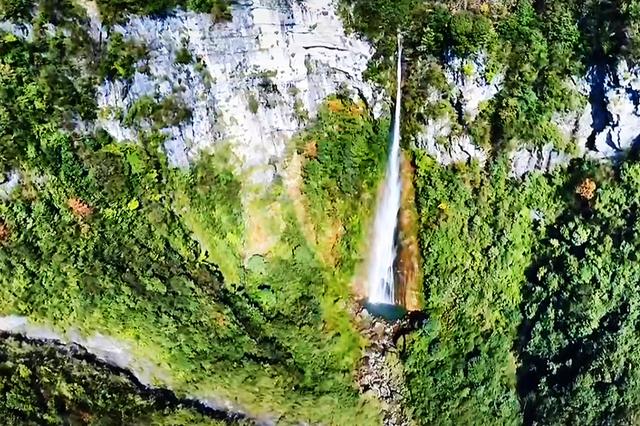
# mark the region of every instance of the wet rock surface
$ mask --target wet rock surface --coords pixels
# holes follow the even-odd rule
[[[374,317],[364,308],[360,308],[355,314],[356,323],[365,337],[369,340],[370,344],[365,351],[357,375],[358,386],[363,394],[372,396],[379,400],[382,406],[384,426],[408,425],[413,424],[404,409],[405,396],[407,391],[404,382],[403,373],[399,358],[399,354],[394,343],[394,337],[403,323],[399,321],[392,324],[382,319]]]

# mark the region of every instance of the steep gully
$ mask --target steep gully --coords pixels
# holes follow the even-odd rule
[[[105,369],[114,375],[123,377],[132,384],[143,398],[152,398],[158,401],[161,406],[173,408],[187,408],[213,419],[234,422],[243,420],[252,421],[258,424],[266,425],[271,423],[261,422],[253,419],[245,413],[240,411],[233,411],[213,406],[197,399],[179,396],[173,391],[169,389],[149,386],[142,383],[132,371],[119,367],[100,358],[83,347],[75,343],[68,345],[56,340],[31,338],[19,333],[12,333],[0,331],[0,339],[10,339],[35,346],[41,346],[45,345],[56,350],[61,354],[72,359],[86,362],[96,367]]]

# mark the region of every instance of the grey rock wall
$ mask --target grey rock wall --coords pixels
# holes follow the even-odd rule
[[[313,117],[326,97],[344,88],[379,111],[378,93],[362,77],[372,53],[371,47],[365,42],[346,34],[333,4],[324,0],[288,1],[258,0],[244,0],[234,4],[232,22],[215,24],[209,15],[177,10],[168,17],[133,17],[124,25],[113,28],[128,39],[144,43],[149,49],[149,58],[145,72],[137,72],[131,81],[105,81],[98,90],[98,103],[103,112],[98,124],[119,141],[135,140],[139,130],[125,126],[116,112],[126,111],[141,96],[151,96],[158,100],[173,96],[183,102],[191,111],[191,120],[161,130],[167,137],[165,146],[171,165],[185,168],[203,151],[228,141],[240,161],[240,168],[251,171],[253,181],[266,182],[273,178],[274,168],[270,166],[283,158],[288,140],[304,126],[306,116]],[[188,64],[177,64],[176,55],[183,47],[189,51],[195,62]],[[97,37],[101,30],[94,24],[94,33]]]
[[[566,164],[574,157],[581,156],[597,159],[614,161],[640,141],[640,67],[631,67],[622,59],[615,66],[605,65],[593,66],[586,75],[573,83],[577,92],[583,95],[586,100],[584,107],[570,113],[558,114],[552,120],[563,137],[577,148],[573,155],[559,151],[550,144],[539,147],[521,147],[511,153],[512,171],[516,177],[535,170],[549,171],[559,165]],[[416,139],[417,145],[424,149],[443,164],[473,160],[485,161],[487,154],[475,145],[471,136],[449,117],[430,119]],[[484,72],[482,54],[473,61],[474,74],[468,75],[460,71],[467,65],[456,57],[449,57],[445,67],[445,75],[453,90],[452,105],[458,107],[458,114],[470,124],[477,115],[481,104],[493,98],[499,92],[502,79],[501,75],[489,83],[480,76]]]

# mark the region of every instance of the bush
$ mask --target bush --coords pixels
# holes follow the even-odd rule
[[[147,52],[146,48],[132,41],[126,41],[121,33],[114,33],[109,39],[105,54],[100,62],[99,71],[100,78],[112,80],[116,78],[125,79],[130,79],[134,74],[136,70],[135,68],[136,64],[147,56]]]

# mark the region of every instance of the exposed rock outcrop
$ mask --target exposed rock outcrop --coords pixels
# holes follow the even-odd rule
[[[573,82],[575,90],[587,100],[583,108],[564,114],[557,114],[552,120],[563,137],[575,147],[572,154],[560,151],[550,144],[539,147],[521,147],[511,153],[512,171],[516,177],[535,170],[549,171],[559,165],[565,164],[578,155],[598,159],[616,159],[640,140],[640,66],[630,67],[626,60],[621,60],[615,65],[601,64],[592,67],[585,77]],[[503,78],[499,75],[490,82],[480,77],[485,70],[482,66],[483,57],[474,60],[474,73],[468,65],[454,57],[448,59],[444,68],[446,77],[454,92],[450,100],[459,117],[457,121],[450,116],[435,118],[426,123],[423,131],[416,138],[417,146],[424,149],[442,164],[467,161],[474,159],[484,163],[487,157],[486,152],[476,146],[465,127],[465,123],[471,124],[480,111],[480,106],[498,93]]]
[[[8,21],[0,21],[0,30],[14,35],[14,36],[28,40],[31,40],[33,37],[33,27],[31,24],[23,23],[16,23]]]
[[[175,97],[190,110],[190,119],[162,130],[167,136],[165,147],[172,166],[186,167],[200,152],[227,140],[241,161],[243,170],[252,170],[253,181],[266,182],[275,174],[273,165],[283,158],[287,140],[302,128],[307,117],[313,117],[322,101],[332,93],[349,89],[354,96],[362,97],[372,107],[376,107],[378,94],[362,77],[373,49],[366,43],[346,34],[334,6],[323,0],[293,1],[245,0],[234,4],[232,22],[214,23],[209,15],[180,11],[166,17],[132,17],[125,25],[112,28],[129,39],[147,46],[150,54],[144,72],[136,72],[131,81],[105,81],[99,89],[98,104],[104,110],[98,124],[118,140],[136,140],[137,130],[123,124],[122,114],[144,95],[159,100]],[[185,47],[193,59],[192,63],[178,63],[175,56]]]
[[[488,62],[486,55],[480,54],[468,60],[464,60],[451,54],[445,60],[444,74],[447,81],[453,88],[452,97],[452,102],[456,111],[461,121],[468,122],[473,122],[476,118],[480,111],[481,104],[490,100],[499,92],[502,87],[504,79],[504,73],[498,73],[489,77]]]
[[[0,173],[0,199],[4,199],[9,198],[12,192],[19,186],[20,182],[20,174],[16,171],[12,171],[7,175],[3,177]]]
[[[476,119],[480,111],[482,104],[490,100],[498,93],[502,86],[504,75],[499,73],[487,80],[487,59],[485,55],[480,54],[468,60],[463,60],[450,54],[444,64],[443,70],[444,76],[451,88],[451,95],[450,99],[452,114],[445,116],[434,118],[425,124],[423,132],[416,136],[416,145],[425,150],[439,162],[443,164],[448,164],[476,159],[481,162],[485,161],[487,157],[486,153],[474,144],[472,138],[465,130],[466,126]],[[435,92],[432,101],[436,101],[441,98],[441,94]]]

